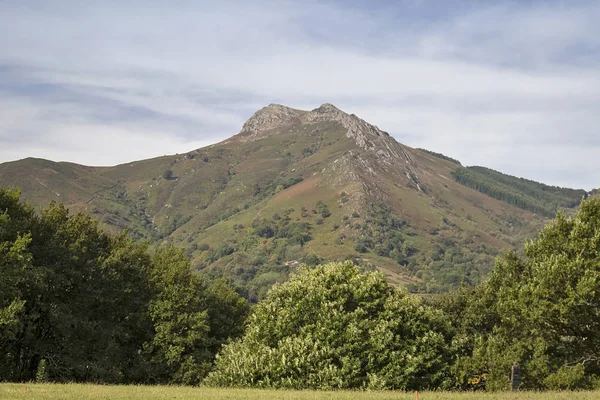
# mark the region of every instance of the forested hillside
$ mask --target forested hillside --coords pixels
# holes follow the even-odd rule
[[[550,186],[537,182],[504,174],[485,167],[474,166],[457,168],[453,173],[456,181],[487,195],[515,206],[535,213],[549,217],[553,216],[559,208],[572,208],[578,205],[581,200],[589,194],[584,190],[579,190]]]

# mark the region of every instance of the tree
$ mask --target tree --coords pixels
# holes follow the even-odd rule
[[[257,305],[242,339],[225,346],[217,358],[215,370],[204,380],[207,385],[218,386],[296,388],[374,388],[417,389],[438,387],[444,380],[443,376],[447,369],[447,324],[442,313],[424,305],[419,299],[389,285],[381,273],[373,272],[363,274],[352,263],[331,263],[311,269],[305,266],[287,282],[272,288],[265,300]]]
[[[189,261],[180,250],[171,247],[164,249],[159,249],[153,258],[152,282],[157,293],[148,305],[153,324],[155,335],[145,346],[153,365],[153,379],[157,382],[192,384],[199,384],[211,368],[215,355],[220,349],[221,345],[231,337],[240,337],[249,309],[247,302],[242,299],[229,287],[221,281],[208,283],[203,276],[191,272]]]
[[[208,371],[220,346],[232,336],[239,337],[248,311],[248,304],[222,282],[211,282],[193,272],[180,251],[172,248],[161,249],[151,256],[146,244],[136,242],[125,234],[114,236],[103,233],[95,221],[80,213],[71,215],[65,207],[56,203],[37,214],[29,205],[20,202],[18,191],[0,189],[0,353],[0,380],[21,381],[39,379],[54,381],[100,381],[108,383],[198,383]]]
[[[163,179],[168,180],[174,179],[173,178],[173,171],[170,169],[168,169],[163,172]]]
[[[152,361],[155,366],[155,379],[159,382],[170,381],[174,383],[197,383],[201,377],[207,373],[210,366],[210,354],[208,350],[208,340],[209,324],[207,314],[202,305],[200,277],[191,273],[188,260],[179,252],[171,247],[165,249],[160,249],[154,257],[154,267],[152,273],[152,281],[158,293],[149,303],[149,310],[156,333],[150,342],[146,344],[146,350],[152,357]]]
[[[524,388],[551,389],[566,389],[590,387],[600,374],[600,337],[598,333],[600,326],[600,212],[600,198],[592,198],[582,202],[579,211],[572,218],[559,213],[554,221],[542,230],[537,239],[526,243],[523,257],[511,251],[499,259],[486,284],[476,291],[476,296],[468,303],[479,306],[479,313],[486,312],[486,317],[476,320],[474,307],[463,307],[464,315],[471,320],[470,325],[479,326],[478,333],[472,332],[470,343],[474,344],[466,356],[458,358],[457,370],[475,372],[475,370],[489,372],[489,382],[492,388],[502,389],[508,387],[508,376],[512,363],[516,361],[521,367],[522,383]]]

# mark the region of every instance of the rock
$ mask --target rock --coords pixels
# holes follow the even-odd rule
[[[244,141],[256,140],[264,137],[263,133],[270,130],[299,123],[300,123],[299,117],[306,113],[305,111],[298,110],[276,104],[270,104],[256,112],[253,116],[246,121],[243,126],[240,133],[244,137]]]

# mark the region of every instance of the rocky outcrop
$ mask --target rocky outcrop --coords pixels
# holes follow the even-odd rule
[[[278,133],[280,129],[300,124],[313,124],[321,122],[338,122],[346,131],[346,136],[354,141],[359,149],[367,150],[374,157],[373,162],[365,166],[365,170],[373,169],[378,167],[386,171],[393,171],[401,165],[405,166],[404,174],[412,186],[421,191],[423,187],[416,172],[416,165],[405,148],[391,137],[388,133],[383,131],[376,126],[370,124],[353,114],[347,114],[328,102],[311,111],[303,111],[276,104],[271,104],[259,110],[244,124],[237,139],[246,142],[261,139]]]
[[[270,104],[256,112],[253,116],[246,121],[242,127],[240,134],[243,141],[250,141],[259,139],[266,136],[264,133],[275,129],[300,123],[299,118],[307,111],[298,110],[276,104]]]
[[[372,151],[377,155],[380,160],[389,165],[402,160],[410,164],[412,161],[402,146],[390,137],[388,133],[383,131],[376,126],[372,125],[352,114],[347,114],[331,104],[326,103],[306,114],[304,118],[307,122],[335,121],[339,122],[347,131],[346,136],[352,139],[356,142],[357,146],[363,149]]]

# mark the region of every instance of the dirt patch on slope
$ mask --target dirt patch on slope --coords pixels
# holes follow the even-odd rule
[[[290,199],[310,192],[315,189],[318,185],[322,178],[320,175],[315,175],[289,188],[282,191],[276,195],[273,199],[274,202]]]

